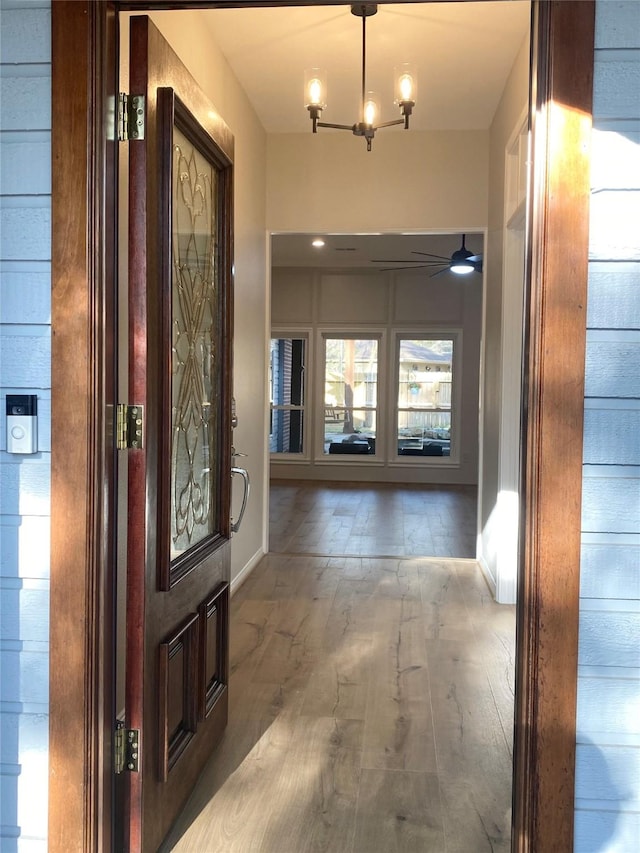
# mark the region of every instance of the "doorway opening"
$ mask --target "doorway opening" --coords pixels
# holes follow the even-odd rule
[[[376,482],[384,471],[390,483],[423,483],[426,471],[437,485],[463,486],[477,480],[479,454],[478,423],[483,306],[482,275],[474,271],[471,282],[457,280],[444,269],[430,282],[429,274],[402,263],[407,252],[423,252],[447,258],[458,248],[461,236],[477,255],[484,254],[485,220],[476,212],[473,226],[460,233],[392,235],[396,245],[377,252],[385,264],[400,264],[403,268],[369,267],[358,279],[356,267],[314,274],[307,300],[312,309],[311,316],[274,315],[275,269],[292,270],[286,263],[277,268],[272,261],[271,322],[277,324],[278,340],[307,340],[308,356],[316,356],[308,384],[318,392],[327,386],[327,369],[336,372],[337,361],[329,345],[338,342],[355,357],[342,359],[338,368],[355,370],[358,345],[367,344],[369,364],[376,349],[375,381],[368,379],[363,400],[354,374],[352,383],[342,382],[344,389],[351,385],[351,400],[332,382],[333,399],[316,396],[308,407],[309,443],[298,442],[311,463],[324,472],[324,481],[341,469],[343,480],[356,464],[369,482]],[[245,404],[243,386],[248,372],[238,370],[237,394],[241,425],[253,409]],[[502,838],[508,837],[508,794],[500,818]],[[294,306],[306,300],[297,268]],[[385,590],[390,564],[384,563],[376,583]],[[305,337],[292,332],[292,323],[309,322]],[[499,754],[510,756],[510,738],[504,737]],[[416,660],[408,666],[416,673],[427,668]],[[389,547],[380,546],[373,555],[384,558]],[[276,254],[276,241],[286,236],[280,233],[272,239],[272,256]],[[238,263],[236,289],[242,286],[241,267]],[[484,155],[488,155],[488,135],[482,135]],[[368,453],[355,455],[354,450],[366,444]],[[239,309],[235,329],[245,324]],[[472,148],[478,139],[461,142],[461,146]],[[392,143],[397,148],[408,140],[397,138]],[[442,200],[441,189],[433,191],[433,198]],[[286,628],[279,623],[274,633],[278,636]],[[293,304],[280,294],[280,305]],[[290,442],[287,446],[289,454],[298,452]],[[243,359],[243,350],[236,345],[236,355]],[[378,248],[385,235],[375,235]],[[494,707],[492,714],[496,721],[501,717]],[[163,12],[153,17],[162,24]],[[486,183],[479,195],[487,197]],[[451,586],[459,590],[459,577]],[[326,423],[329,408],[333,422]],[[449,715],[443,706],[442,720]],[[286,291],[287,272],[282,277]]]
[[[483,312],[483,233],[432,234],[334,234],[311,234],[274,234],[271,238],[271,340],[269,370],[269,447],[271,454],[270,551],[318,552],[322,541],[330,554],[475,558],[479,446],[479,406]],[[383,528],[369,512],[368,535],[362,536],[363,511],[377,489],[394,509],[394,536],[389,530],[377,546],[373,533]],[[463,240],[478,266],[467,275],[455,275],[446,265]],[[326,517],[332,494],[336,512],[356,511],[351,542],[347,525]],[[323,488],[317,498],[324,505],[323,521],[313,520],[314,486]],[[424,515],[416,517],[419,494],[424,502]]]

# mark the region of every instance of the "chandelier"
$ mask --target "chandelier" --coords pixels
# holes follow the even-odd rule
[[[318,127],[350,130],[356,136],[364,137],[367,143],[367,150],[371,151],[371,146],[376,130],[390,126],[403,125],[405,129],[409,129],[409,118],[415,103],[417,80],[415,69],[411,63],[405,63],[396,67],[394,85],[395,93],[394,102],[401,110],[403,118],[381,123],[376,123],[380,114],[379,101],[376,94],[366,90],[366,19],[377,13],[377,4],[371,3],[351,4],[351,14],[362,18],[362,88],[360,120],[352,125],[330,123],[319,121],[322,111],[326,106],[326,74],[322,69],[314,68],[305,71],[305,105],[312,121],[312,132],[316,133]]]

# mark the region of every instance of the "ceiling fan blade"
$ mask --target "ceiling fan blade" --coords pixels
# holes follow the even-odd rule
[[[397,263],[402,264],[406,263],[411,264],[418,264],[423,262],[417,260],[407,259],[409,260],[397,259],[371,259],[371,262],[376,263]]]
[[[445,266],[444,268],[434,273],[429,276],[431,278],[435,277],[449,271],[449,266]]]
[[[467,258],[467,260],[473,263],[477,262],[482,263],[483,255],[479,254],[481,255],[472,255]]]
[[[450,262],[450,258],[444,256],[440,256],[429,253],[413,250],[411,254],[417,254],[437,259],[446,263]]]
[[[416,266],[407,267],[405,266],[401,266],[387,267],[379,268],[379,271],[396,271],[400,270],[409,271],[425,268],[431,265],[423,264],[419,264]]]

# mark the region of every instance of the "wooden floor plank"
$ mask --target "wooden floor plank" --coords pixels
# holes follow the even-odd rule
[[[433,711],[438,773],[443,809],[447,852],[473,850],[484,851],[509,849],[500,845],[510,838],[511,756],[483,659],[483,649],[465,642],[439,639],[427,642],[430,689]]]
[[[305,716],[330,717],[337,719],[364,720],[371,673],[373,665],[373,643],[371,639],[354,636],[345,639],[330,652],[325,654],[315,667],[307,685],[301,714]]]
[[[444,850],[444,836],[437,775],[433,774],[386,770],[370,770],[364,769],[361,776],[359,801],[356,816],[356,829],[353,849],[354,853],[371,853],[377,851],[388,853],[437,853]]]
[[[295,726],[288,755],[271,792],[269,808],[274,816],[263,839],[263,849],[270,850],[334,853],[352,851],[360,777],[362,721],[324,717],[300,717]]]

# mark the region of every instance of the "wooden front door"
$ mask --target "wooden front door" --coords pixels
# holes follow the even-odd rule
[[[134,447],[128,451],[128,503],[126,683],[126,726],[130,740],[127,807],[125,811],[125,848],[131,851],[155,851],[184,804],[226,724],[228,700],[228,613],[230,554],[232,185],[233,139],[173,51],[145,15],[130,20],[130,90],[134,108],[130,124],[145,116],[145,128],[129,143],[129,397]]]

